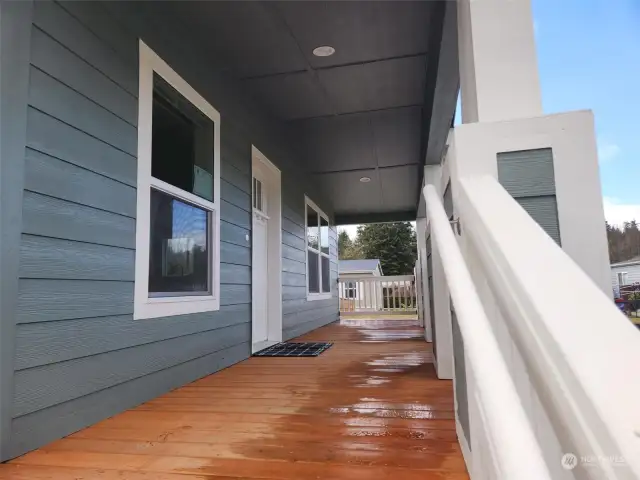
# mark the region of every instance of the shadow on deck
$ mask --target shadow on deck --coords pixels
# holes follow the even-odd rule
[[[25,480],[54,479],[148,480],[301,479],[397,480],[468,479],[456,436],[451,382],[438,380],[431,362],[430,346],[422,340],[422,331],[415,320],[369,320],[351,319],[326,326],[297,339],[301,341],[332,341],[334,346],[317,358],[252,358],[190,384],[0,466],[0,478]]]

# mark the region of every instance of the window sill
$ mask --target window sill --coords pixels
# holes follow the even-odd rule
[[[210,296],[197,298],[189,297],[177,297],[173,299],[167,298],[151,298],[144,302],[134,304],[134,320],[165,317],[216,311],[220,310],[219,300]]]
[[[329,292],[330,293],[308,294],[307,296],[307,301],[326,300],[332,298],[332,294]]]

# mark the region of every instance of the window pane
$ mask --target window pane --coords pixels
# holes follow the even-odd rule
[[[324,253],[329,254],[329,225],[327,221],[322,217],[320,217],[321,233],[320,231],[321,243],[321,251]]]
[[[195,295],[209,294],[210,263],[209,256],[209,213],[205,210],[183,202],[165,193],[151,189],[149,276],[149,292],[152,297],[190,294]]]
[[[214,123],[205,115],[158,75],[154,74],[152,134],[152,176],[188,192],[190,192],[213,202],[214,146]]]
[[[318,258],[320,256],[316,253],[308,250],[308,277],[309,293],[319,293],[320,290]]]
[[[319,248],[318,241],[319,243],[318,220],[318,214],[314,209],[307,205],[307,232],[308,246],[317,250]]]
[[[322,290],[324,294],[330,292],[330,261],[328,257],[321,256],[322,276]]]

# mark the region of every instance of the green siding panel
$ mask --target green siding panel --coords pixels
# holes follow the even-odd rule
[[[503,152],[498,154],[498,177],[501,184],[545,231],[556,243],[561,244],[555,185],[553,158],[553,151],[549,148],[510,152]]]
[[[499,181],[510,194],[516,198],[527,196],[555,195],[555,184],[552,152],[550,148],[542,149],[498,153],[498,171]]]
[[[118,3],[41,1],[35,6],[30,71],[23,210],[16,340],[11,456],[18,455],[250,356],[251,328],[251,147],[253,143],[283,171],[283,283],[284,339],[292,338],[338,319],[338,299],[307,302],[304,227],[304,192],[308,194],[330,215],[330,204],[313,192],[315,185],[299,170],[300,160],[284,126],[258,111],[245,109],[248,103],[202,59],[207,55],[196,43],[186,47],[175,42],[175,24],[155,10],[133,2]],[[138,36],[146,42],[221,112],[221,206],[220,211],[221,311],[133,321],[137,153]],[[332,268],[336,266],[335,228],[331,228]]]

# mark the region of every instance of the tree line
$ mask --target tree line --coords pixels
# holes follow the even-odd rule
[[[338,238],[338,246],[339,258],[344,260],[355,259],[379,259],[381,263],[383,274],[387,276],[394,275],[407,275],[412,274],[417,256],[416,234],[410,222],[396,222],[394,223],[387,223],[363,225],[358,227],[356,239],[352,240],[344,230],[340,232]]]
[[[607,233],[610,262],[613,263],[624,261],[640,256],[640,230],[637,222],[634,220],[626,222],[620,227],[606,223],[606,229]]]

